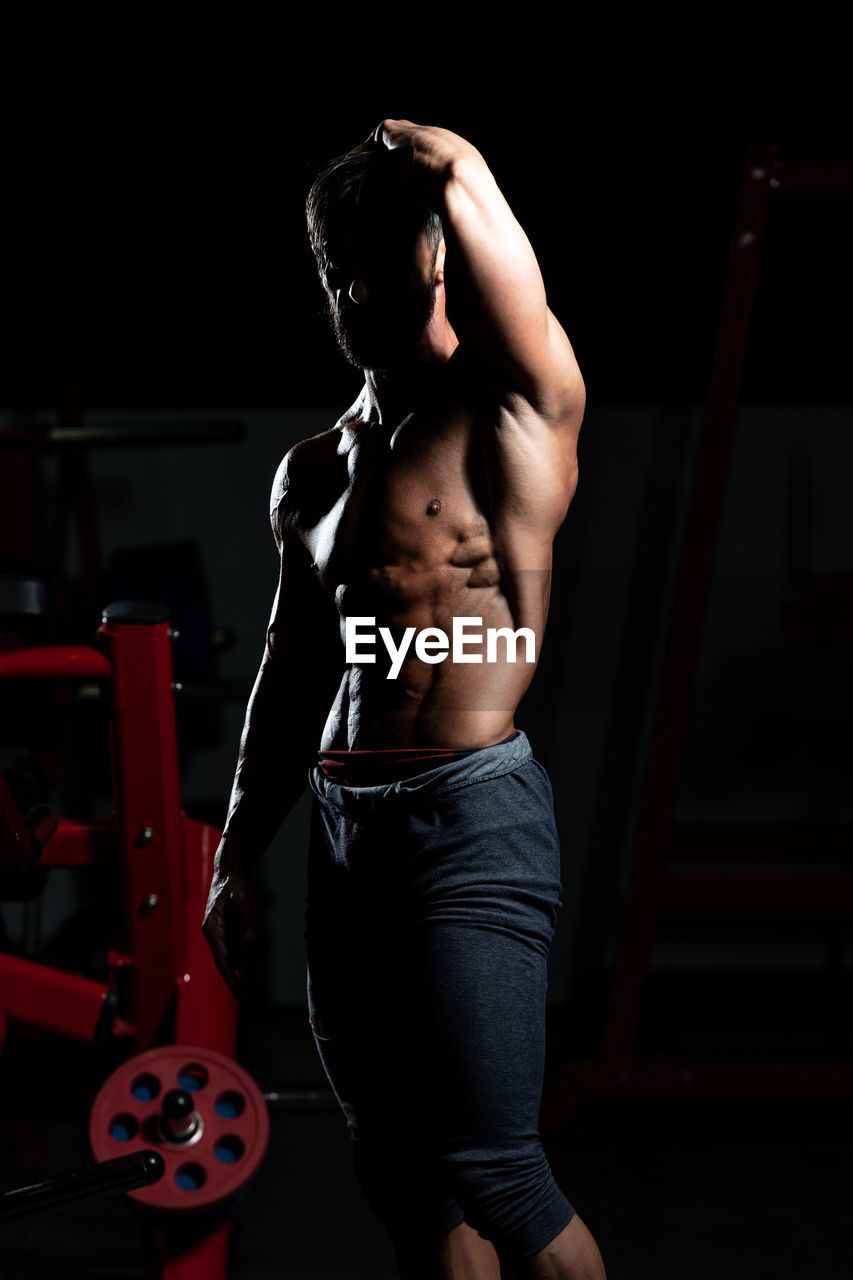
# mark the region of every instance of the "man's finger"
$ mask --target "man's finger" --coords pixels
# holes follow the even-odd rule
[[[418,126],[406,119],[385,118],[377,127],[374,135],[377,142],[389,149],[393,150],[399,147],[409,145],[413,134],[417,131]]]

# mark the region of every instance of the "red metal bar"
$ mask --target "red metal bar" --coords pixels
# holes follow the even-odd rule
[[[104,619],[101,630],[113,674],[111,736],[114,794],[126,906],[126,936],[128,949],[135,958],[131,987],[131,1020],[139,1027],[138,1050],[157,1044],[164,1019],[171,1011],[178,978],[186,972],[184,851],[170,645],[168,621],[148,625]]]
[[[77,679],[84,678],[109,679],[111,672],[110,662],[96,649],[85,646],[64,646],[58,645],[18,649],[10,651],[0,651],[0,678],[19,679]]]
[[[213,871],[213,859],[222,833],[211,826],[184,817],[184,842],[187,890],[185,923],[186,941],[186,969],[179,979],[175,1039],[177,1043],[196,1044],[234,1057],[237,1052],[238,1003],[229,991],[215,966],[210,948],[202,932],[203,915]]]
[[[0,955],[0,1004],[5,1015],[11,1020],[84,1041],[92,1041],[104,1012],[104,1005],[110,993],[110,987],[90,979],[29,960],[4,953]]]
[[[39,866],[60,867],[104,867],[112,864],[117,857],[118,841],[117,823],[112,819],[81,823],[68,819],[59,820],[56,830],[43,850]]]
[[[566,1061],[543,1101],[543,1124],[564,1121],[582,1095],[590,1091],[676,1091],[687,1086],[715,1092],[849,1092],[853,1086],[853,1063],[637,1063],[634,1054],[639,1007],[656,912],[730,912],[846,915],[853,896],[853,877],[845,871],[818,871],[818,864],[850,866],[851,829],[834,826],[781,828],[713,825],[671,829],[672,813],[693,677],[700,644],[749,330],[761,246],[770,196],[803,192],[853,192],[853,164],[779,163],[770,147],[751,147],[747,154],[719,325],[707,406],[698,451],[634,843],[634,853],[624,908],[602,1059],[592,1062]],[[741,859],[747,874],[715,876],[687,870],[698,864],[735,864]],[[754,874],[755,865],[776,863],[797,858],[806,865],[771,876]],[[800,638],[811,636],[811,610]],[[668,865],[673,856],[681,867]]]
[[[154,1256],[159,1280],[225,1280],[232,1222],[229,1218],[215,1232],[203,1237],[189,1248],[176,1252],[169,1250],[166,1233],[160,1229],[153,1230]]]
[[[751,147],[748,152],[723,299],[717,347],[712,370],[708,401],[697,453],[661,679],[636,832],[634,854],[624,910],[605,1039],[604,1057],[609,1061],[626,1057],[635,1038],[643,980],[648,961],[659,875],[673,807],[694,671],[699,649],[724,494],[761,245],[775,162],[770,147]]]

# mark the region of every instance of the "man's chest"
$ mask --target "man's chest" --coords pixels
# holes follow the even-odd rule
[[[411,415],[391,433],[360,429],[344,430],[338,452],[323,470],[309,502],[303,503],[298,522],[301,536],[326,584],[350,577],[353,563],[364,569],[386,563],[428,568],[452,559],[465,544],[488,536],[489,479],[477,422],[473,414],[458,412],[441,418]]]

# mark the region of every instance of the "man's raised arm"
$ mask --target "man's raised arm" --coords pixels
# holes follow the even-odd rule
[[[282,822],[307,786],[307,768],[313,763],[328,712],[340,681],[342,658],[336,611],[312,573],[304,547],[280,522],[281,503],[286,491],[286,460],[279,469],[273,489],[271,517],[280,556],[280,574],[260,668],[249,699],[226,821],[217,853],[202,927],[218,968],[233,995],[238,996],[241,990],[234,971],[261,937],[252,907],[252,868],[274,838]]]
[[[584,385],[569,340],[547,305],[545,287],[532,246],[502,194],[482,155],[468,141],[445,129],[418,125],[406,120],[386,119],[375,129],[374,141],[400,154],[400,176],[414,198],[441,215],[447,244],[448,305],[452,313],[461,314],[460,335],[466,346],[474,346],[507,382],[507,389],[523,395],[544,418],[570,430],[579,428],[584,406]]]

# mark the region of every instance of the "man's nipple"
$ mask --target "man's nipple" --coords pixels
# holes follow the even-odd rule
[[[437,516],[441,510],[441,502],[438,498],[434,498],[429,501],[426,510],[426,514],[429,516]]]

